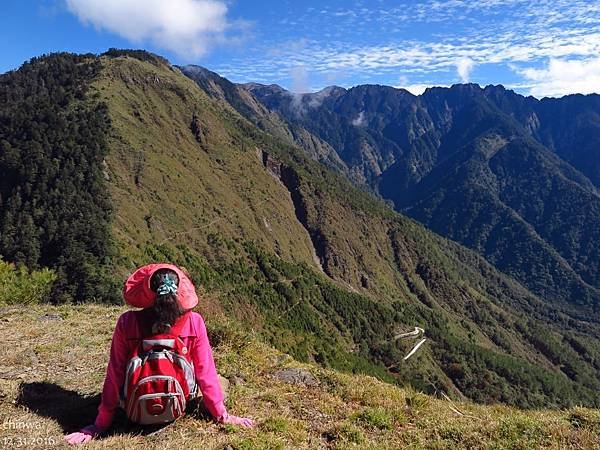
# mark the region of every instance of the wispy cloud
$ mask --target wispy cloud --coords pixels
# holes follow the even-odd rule
[[[297,29],[307,30],[299,46],[285,40],[270,39],[268,48],[262,48],[233,62],[231,67],[235,67],[229,75],[239,79],[251,79],[268,73],[285,78],[294,67],[303,67],[315,80],[330,73],[343,73],[351,80],[396,79],[403,74],[410,77],[412,83],[401,83],[418,92],[433,79],[439,84],[449,84],[458,80],[481,82],[480,74],[493,67],[488,73],[504,73],[513,77],[509,82],[494,77],[487,81],[495,83],[516,84],[514,77],[519,76],[519,84],[532,83],[523,71],[511,75],[510,64],[516,64],[531,70],[551,70],[543,67],[548,61],[592,60],[600,54],[600,2],[585,0],[480,0],[476,2],[467,2],[460,0],[428,0],[421,2],[388,7],[388,3],[380,3],[381,7],[356,2],[352,7],[338,8],[327,6],[296,17]],[[386,30],[385,34],[372,35],[374,29]],[[323,39],[323,29],[333,38]]]
[[[306,110],[302,100],[303,98],[302,94],[308,92],[308,73],[305,66],[300,65],[292,68],[290,71],[290,75],[292,80],[292,84],[289,93],[291,100],[290,106],[295,115],[302,116]]]
[[[309,76],[306,67],[303,65],[299,65],[294,67],[290,71],[290,75],[292,79],[291,92],[300,94],[308,92],[309,80]]]
[[[366,124],[366,120],[365,116],[364,111],[360,111],[360,112],[356,118],[351,121],[351,123],[353,126],[360,127],[364,126]]]
[[[80,21],[121,36],[135,44],[150,42],[158,47],[175,52],[186,57],[198,57],[203,55],[212,47],[225,39],[225,32],[231,25],[226,17],[228,9],[225,1],[207,0],[65,0],[68,10],[78,17]]]

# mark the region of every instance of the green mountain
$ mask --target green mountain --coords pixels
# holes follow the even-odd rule
[[[351,172],[332,147],[326,142],[302,127],[286,121],[279,114],[270,111],[246,89],[233,83],[217,74],[199,66],[190,65],[178,67],[185,75],[193,79],[210,97],[224,100],[242,115],[262,130],[267,132],[284,141],[298,145],[304,149],[312,158],[335,170],[351,176]]]
[[[393,202],[395,209],[414,218],[436,232],[457,241],[478,252],[499,269],[520,281],[545,301],[597,308],[600,303],[600,194],[597,187],[600,174],[600,95],[590,95],[538,100],[521,96],[500,86],[479,87],[471,84],[429,89],[418,98],[405,90],[382,86],[359,86],[327,96],[320,102],[314,102],[314,94],[294,95],[271,86],[249,85],[244,86],[270,110],[328,142],[351,170],[360,170],[366,184],[384,198]]]
[[[545,98],[540,101],[532,97],[523,97],[504,89],[500,86],[488,86],[485,90],[487,99],[495,104],[499,109],[515,118],[538,141],[544,145],[587,177],[596,187],[600,187],[600,95],[571,95],[560,98]]]
[[[15,252],[13,240],[2,239],[0,253],[7,260],[35,268],[48,265],[60,275],[52,296],[55,302],[91,300],[88,288],[101,293],[96,299],[111,301],[117,284],[138,265],[164,259],[186,267],[198,286],[204,315],[222,311],[249,331],[254,330],[270,344],[298,359],[345,370],[373,374],[384,380],[483,402],[503,402],[526,407],[580,404],[600,405],[599,327],[596,317],[547,303],[493,267],[476,253],[434,234],[313,159],[290,139],[262,129],[231,106],[232,99],[205,89],[160,57],[140,51],[110,51],[102,56],[57,54],[36,59],[0,78],[1,103],[2,151],[0,157],[1,235],[10,231],[20,244]],[[417,326],[425,328],[428,340],[418,353],[406,362],[401,359],[413,344],[393,337]],[[50,247],[50,236],[59,236],[61,245]],[[13,94],[26,87],[32,94]],[[79,262],[81,271],[71,270]]]

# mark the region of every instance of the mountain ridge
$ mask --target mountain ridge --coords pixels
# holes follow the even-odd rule
[[[430,232],[413,220],[392,211],[382,200],[352,186],[343,175],[332,171],[312,159],[292,141],[260,129],[221,99],[216,99],[178,69],[145,55],[123,51],[80,60],[79,65],[98,64],[100,71],[85,83],[89,106],[104,105],[111,127],[101,130],[109,149],[98,178],[109,189],[114,215],[110,226],[117,253],[111,261],[112,279],[125,277],[133,268],[150,261],[167,260],[186,267],[210,307],[222,310],[248,332],[255,331],[267,342],[297,359],[349,371],[370,373],[389,382],[410,384],[427,392],[437,388],[458,399],[463,395],[480,402],[503,402],[528,407],[577,403],[598,404],[598,326],[592,314],[577,314],[546,303],[468,249]],[[394,335],[418,324],[427,330],[428,343],[419,350],[418,358],[400,364],[407,344],[391,340]],[[11,114],[35,129],[25,104],[7,104],[1,114]],[[29,155],[16,134],[10,150],[25,162]],[[60,71],[46,73],[44,85],[60,84]],[[38,171],[25,171],[22,185],[39,182]],[[71,100],[53,105],[58,115],[74,106]],[[50,59],[71,61],[72,55],[53,55]],[[46,203],[42,195],[38,202],[50,209],[62,206]],[[0,158],[0,170],[15,162]],[[14,75],[29,80],[27,71]],[[40,168],[52,160],[41,157]]]
[[[551,301],[598,302],[600,297],[597,263],[600,257],[593,233],[597,233],[598,189],[594,181],[600,173],[600,153],[595,145],[600,134],[600,97],[596,94],[566,96],[562,99],[539,99],[521,96],[499,85],[456,84],[451,87],[433,87],[417,97],[391,87],[371,85],[350,88],[332,104],[323,103],[304,116],[290,114],[290,94],[265,96],[261,89],[251,89],[256,97],[289,121],[304,127],[329,142],[349,168],[344,174],[361,173],[348,178],[358,184],[369,184],[368,188],[394,203],[397,210],[417,219],[435,231],[479,251],[493,263]],[[571,103],[584,103],[585,108],[564,123],[569,136],[583,129],[591,137],[579,153],[568,149],[567,138],[552,131],[551,105],[566,103],[572,111]],[[499,220],[508,220],[507,225],[516,230],[522,219],[538,237],[522,235],[523,252],[517,254],[493,245],[487,233]],[[491,215],[485,219],[480,211],[473,210],[471,220],[478,228],[469,228],[452,218],[449,223],[440,223],[443,217],[460,217],[462,205],[474,201],[473,189],[481,191],[477,196]],[[485,141],[490,142],[504,139],[509,147],[483,151]],[[544,222],[544,205],[562,228],[562,232]],[[566,221],[568,217],[588,217],[586,225]],[[552,275],[540,283],[533,274],[550,271]],[[500,233],[501,240],[512,241],[514,232]],[[529,205],[519,204],[519,197],[529,198]],[[545,180],[551,180],[552,186],[544,188]],[[509,192],[519,186],[517,197]],[[545,243],[541,246],[535,241],[539,238]],[[565,219],[557,215],[560,209]],[[447,183],[440,182],[442,174]],[[471,150],[464,146],[471,142]]]

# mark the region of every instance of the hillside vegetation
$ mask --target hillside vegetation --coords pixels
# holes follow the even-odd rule
[[[344,165],[339,171],[360,185],[367,186],[394,204],[395,209],[414,218],[429,228],[478,252],[498,268],[518,280],[543,299],[576,310],[587,310],[597,315],[600,302],[600,227],[600,195],[598,190],[600,175],[600,96],[595,94],[540,100],[519,95],[500,86],[456,85],[449,88],[429,88],[420,97],[388,86],[366,85],[349,88],[329,87],[317,93],[293,94],[277,86],[249,84],[242,86],[262,102],[270,114],[278,114],[292,126],[303,129],[329,144]],[[242,114],[249,115],[245,109],[238,108]]]
[[[216,425],[196,406],[190,407],[190,414],[164,429],[144,429],[127,424],[119,414],[109,435],[84,446],[91,449],[155,448],[168,449],[194,448],[247,450],[254,449],[343,449],[350,448],[373,449],[405,448],[420,449],[592,449],[600,447],[600,416],[599,411],[576,407],[559,411],[539,410],[526,412],[501,405],[484,406],[466,402],[455,402],[384,383],[370,376],[344,374],[309,364],[302,364],[262,343],[258,337],[241,332],[218,311],[218,306],[203,298],[199,309],[205,314],[219,372],[230,380],[228,407],[233,413],[252,416],[258,425],[252,430]],[[25,309],[13,307],[0,309],[0,338],[5,344],[0,351],[0,420],[4,424],[0,440],[4,448],[16,448],[25,437],[29,448],[53,448],[62,443],[63,434],[93,422],[99,402],[99,391],[104,375],[112,329],[123,308],[97,305],[75,306],[35,306]],[[279,378],[282,369],[299,368],[310,373],[316,379],[311,385],[286,383]]]
[[[107,188],[102,177],[102,163],[107,153],[106,136],[109,126],[105,104],[86,97],[89,84],[99,73],[101,65],[97,59],[84,56],[60,54],[49,57],[32,59],[18,70],[0,76],[0,254],[10,261],[26,265],[31,268],[52,266],[59,276],[52,295],[61,301],[116,297],[114,293],[115,285],[105,278],[105,269],[111,255],[110,238],[111,205]]]
[[[502,402],[525,407],[589,405],[600,404],[600,353],[598,324],[591,318],[554,308],[493,268],[475,253],[433,234],[313,160],[289,141],[259,129],[222,99],[211,98],[199,85],[161,58],[144,52],[112,51],[100,57],[86,56],[79,64],[100,64],[100,69],[87,85],[85,101],[104,107],[110,126],[102,129],[107,152],[95,155],[102,168],[99,180],[110,195],[110,231],[114,252],[110,257],[109,281],[118,284],[137,266],[154,261],[170,261],[187,268],[202,294],[245,330],[300,361],[372,375],[392,383],[407,384],[427,392],[443,391],[453,399],[469,399],[489,403]],[[408,363],[400,362],[411,344],[393,339],[394,335],[418,325],[426,329],[428,341]],[[89,265],[93,273],[106,273],[105,259],[100,258]],[[37,173],[24,171],[24,182],[37,183]],[[23,161],[27,159],[28,147],[19,147]],[[87,283],[84,278],[72,280],[74,287]],[[114,291],[107,288],[104,301],[110,301]],[[51,203],[42,203],[49,211],[56,207]],[[46,58],[72,58],[65,55],[54,55]]]

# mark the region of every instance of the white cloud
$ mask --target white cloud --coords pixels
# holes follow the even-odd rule
[[[364,126],[366,123],[366,119],[364,113],[364,111],[360,111],[359,115],[354,119],[351,122],[353,126],[360,127]]]
[[[299,94],[309,92],[308,85],[308,77],[309,79],[307,68],[302,65],[294,67],[290,70],[290,76],[292,81],[290,90],[294,93],[298,93]]]
[[[161,48],[173,51],[185,57],[198,57],[203,55],[216,43],[224,39],[224,33],[228,27],[227,16],[227,7],[225,1],[210,0],[65,0],[68,10],[74,14],[84,23],[92,24],[97,28],[114,33],[136,44],[149,41]]]
[[[536,97],[553,97],[576,93],[588,94],[591,93],[600,93],[600,57],[583,60],[564,60],[553,58],[550,59],[546,67],[539,69],[534,68],[520,69],[514,69],[527,80],[525,84],[529,84],[529,93]]]
[[[291,78],[291,87],[288,93],[291,97],[290,107],[296,116],[302,116],[305,112],[305,106],[303,102],[303,93],[309,92],[308,85],[308,73],[305,66],[302,65],[291,68],[289,74]]]
[[[424,0],[412,6],[409,14],[405,5],[394,7],[348,7],[357,14],[347,13],[347,8],[323,8],[320,13],[313,11],[293,16],[301,29],[326,30],[336,36],[330,40],[319,37],[305,38],[300,46],[292,47],[287,39],[277,36],[276,30],[270,30],[268,42],[228,61],[228,65],[234,65],[238,79],[249,80],[258,78],[265,73],[274,73],[281,78],[286,78],[294,67],[302,66],[310,73],[312,79],[321,80],[329,73],[343,73],[346,79],[363,81],[391,79],[401,73],[410,76],[410,80],[398,81],[398,85],[417,94],[422,92],[429,83],[449,83],[454,78],[466,82],[472,79],[473,69],[478,68],[477,81],[496,83],[519,85],[535,84],[523,76],[506,78],[509,64],[536,67],[552,59],[567,60],[592,60],[600,55],[600,1],[578,0],[482,0],[467,3],[463,0]],[[412,28],[415,24],[433,32],[416,38]],[[373,36],[374,23],[380,29],[387,30],[377,43]],[[582,83],[572,83],[574,93]]]
[[[465,57],[458,60],[455,64],[456,64],[457,72],[460,78],[462,83],[466,83],[469,82],[470,74],[475,64],[473,60]]]
[[[424,93],[426,89],[434,87],[442,87],[446,88],[450,87],[449,85],[439,84],[432,84],[434,83],[429,84],[421,83],[407,84],[403,84],[392,86],[395,88],[400,89],[404,89],[408,91],[412,94],[416,96],[420,95]]]
[[[268,55],[264,52],[251,59],[246,57],[235,62],[240,73],[259,74],[267,70],[281,70],[288,73],[300,66],[314,74],[337,72],[343,73],[347,76],[357,73],[391,73],[399,71],[415,76],[420,74],[442,72],[456,70],[462,81],[469,81],[473,67],[486,64],[501,64],[533,62],[551,58],[590,58],[600,53],[600,26],[598,31],[585,29],[566,30],[545,30],[527,35],[515,36],[512,32],[497,33],[492,37],[483,35],[471,40],[461,38],[443,42],[406,41],[396,44],[361,46],[350,43],[346,44],[337,42],[325,45],[317,41],[305,41],[303,48],[290,50],[287,43],[279,47],[277,55]]]

